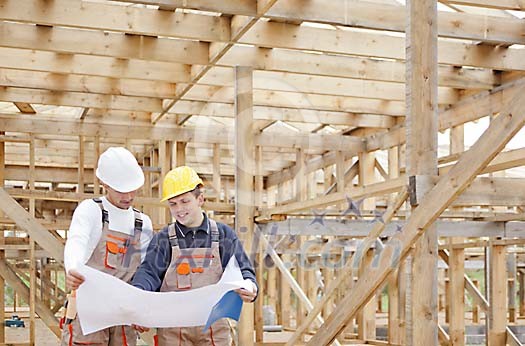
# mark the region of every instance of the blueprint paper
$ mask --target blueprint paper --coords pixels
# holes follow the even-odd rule
[[[134,287],[114,277],[87,266],[82,266],[76,269],[85,277],[85,281],[77,290],[77,311],[83,333],[88,334],[109,327],[117,325],[129,325],[134,324],[146,327],[185,327],[205,325],[213,308],[228,291],[240,288],[251,290],[251,283],[245,283],[236,260],[233,256],[227,265],[219,282],[215,284],[192,290],[181,292],[149,292]]]
[[[238,321],[241,313],[243,302],[239,295],[233,291],[228,291],[221,299],[212,309],[209,315],[209,317],[203,329],[204,330],[208,329],[214,322],[222,318],[231,318]]]

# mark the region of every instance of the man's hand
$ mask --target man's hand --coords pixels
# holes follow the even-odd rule
[[[134,324],[132,324],[132,328],[139,332],[140,333],[146,332],[150,330],[150,328],[136,325]]]
[[[75,270],[70,270],[67,272],[66,279],[66,285],[72,290],[76,290],[85,280],[85,279],[80,273]]]
[[[244,302],[253,302],[254,300],[257,296],[257,287],[251,280],[247,279],[244,280],[248,282],[252,285],[252,290],[248,290],[243,288],[237,289],[236,288],[235,292],[238,293],[241,298]]]

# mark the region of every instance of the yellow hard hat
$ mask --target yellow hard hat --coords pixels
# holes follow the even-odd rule
[[[182,194],[194,190],[198,185],[203,184],[202,180],[198,175],[193,169],[187,166],[181,166],[175,168],[167,173],[163,180],[162,193],[162,197],[161,202],[162,202]]]

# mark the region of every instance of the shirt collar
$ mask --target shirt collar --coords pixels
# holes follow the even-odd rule
[[[183,237],[186,237],[187,234],[191,232],[195,232],[202,231],[206,232],[208,234],[210,233],[208,220],[207,216],[204,212],[203,214],[204,218],[203,217],[203,221],[200,226],[196,227],[188,227],[177,222],[176,223],[177,229],[179,230],[179,234]]]

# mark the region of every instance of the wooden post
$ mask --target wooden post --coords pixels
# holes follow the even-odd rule
[[[263,288],[264,276],[264,249],[261,242],[258,243],[257,260],[254,264],[256,267],[256,275],[259,286],[258,298],[255,303],[255,315],[254,319],[255,323],[255,341],[258,343],[263,341],[263,336],[264,318],[263,314],[264,300],[264,296],[266,293]],[[256,156],[255,164],[257,169],[255,179],[255,205],[262,208],[263,202],[263,177],[262,146],[256,146],[255,154]],[[214,144],[214,162],[213,183],[214,187],[217,192],[217,202],[220,202],[220,193],[221,189],[220,178],[220,148],[219,144]]]
[[[187,142],[176,142],[176,156],[175,163],[177,167],[182,166],[186,164],[186,150]]]
[[[255,173],[254,160],[253,112],[253,68],[236,66],[235,71],[235,150],[236,198],[235,202],[236,218],[236,231],[244,245],[245,250],[249,253],[252,252],[252,244],[254,228],[254,177]],[[245,304],[243,310],[239,324],[239,345],[254,346],[254,309],[253,304]]]
[[[5,170],[5,141],[0,141],[0,188],[4,188]],[[5,282],[4,278],[0,275],[0,321],[5,321]],[[1,327],[0,325],[0,343],[5,343],[5,325],[3,322]],[[5,234],[2,229],[0,232],[0,244],[5,244]],[[2,248],[0,251],[0,261],[4,261],[5,257],[5,252]],[[13,299],[15,310],[16,312],[16,293],[13,288]],[[0,209],[0,217],[3,218],[4,217],[4,213]],[[4,135],[6,133],[1,130],[0,135]]]
[[[516,323],[516,297],[517,293],[516,284],[516,270],[517,256],[515,252],[508,254],[507,259],[508,284],[508,309],[509,323]]]
[[[358,338],[365,340],[374,340],[376,337],[376,323],[375,302],[376,296],[374,295],[367,303],[358,316]],[[375,182],[375,155],[372,153],[361,153],[358,155],[359,163],[359,185],[363,186]],[[368,251],[365,255],[365,259],[361,264],[359,271],[359,277],[366,276],[366,272],[364,268],[368,266],[372,261],[372,251]],[[363,204],[363,207],[365,211],[375,210],[375,198],[366,198]]]
[[[220,157],[221,159],[220,150],[220,144],[214,142],[213,147],[213,175],[212,180],[213,180],[212,184],[216,194],[216,200],[217,202],[221,201],[221,172]],[[262,201],[262,187],[261,190],[256,193],[261,196]],[[257,163],[262,162],[262,157],[258,160],[256,160]],[[258,150],[262,150],[260,146],[258,146]],[[261,176],[261,174],[257,174],[257,177]],[[262,153],[257,155],[262,156]],[[259,173],[261,171],[258,169]],[[256,204],[259,205],[261,204]]]
[[[388,280],[388,342],[395,344],[402,344],[404,337],[404,317],[405,313],[404,304],[402,304],[402,299],[404,300],[406,276],[404,274],[405,267],[402,263],[399,269],[392,274],[390,276]],[[388,174],[390,179],[395,179],[399,177],[400,164],[399,157],[399,147],[393,147],[388,150]],[[389,207],[395,202],[395,194],[390,194],[388,201]]]
[[[144,184],[142,188],[142,195],[146,197],[151,197],[153,196],[152,191],[152,172],[150,168],[151,168],[151,157],[145,155],[142,161],[142,166],[146,168],[144,171],[145,180]],[[147,205],[143,207],[143,212],[148,215],[153,219],[152,211],[153,207],[149,205]]]
[[[450,250],[449,263],[449,277],[450,281],[449,290],[449,296],[448,305],[450,313],[449,333],[451,344],[454,346],[465,346],[465,340],[465,281],[464,277],[465,273],[464,262],[465,250],[462,248],[456,248],[452,247]],[[463,238],[457,239],[453,237],[450,240],[452,246],[455,242],[459,243],[463,241]]]
[[[520,317],[525,316],[525,276],[524,272],[520,270],[518,273],[519,285],[519,293],[518,291],[519,297],[519,315]]]
[[[406,30],[406,67],[407,93],[406,97],[407,111],[406,123],[407,151],[407,175],[416,179],[421,190],[416,194],[422,196],[432,188],[428,178],[422,183],[418,181],[421,176],[432,176],[437,175],[437,114],[438,107],[437,98],[437,5],[436,0],[409,0],[406,2],[408,21],[408,26]],[[438,341],[437,328],[438,324],[437,317],[437,232],[435,226],[430,225],[417,243],[413,253],[411,291],[409,295],[411,302],[411,320],[412,324],[411,332],[407,337],[406,344],[410,346],[427,345],[436,345]],[[420,203],[411,195],[412,205],[415,206]]]
[[[489,281],[490,285],[490,312],[488,317],[490,320],[488,336],[488,346],[505,345],[506,339],[507,309],[507,285],[503,283],[507,283],[506,262],[506,249],[504,245],[497,245],[493,244],[491,247],[490,256],[490,273],[489,271],[490,279]]]
[[[361,340],[374,340],[376,337],[375,314],[375,294],[371,298],[363,308],[357,315],[358,333],[358,338]],[[366,277],[366,270],[369,265],[371,265],[373,258],[373,251],[369,249],[364,255],[361,265],[359,269],[359,277]]]
[[[303,149],[299,148],[296,152],[296,165],[298,169],[295,179],[296,201],[302,201],[306,200],[307,187],[305,176],[305,154]],[[307,259],[307,254],[300,251],[297,256],[297,264],[296,269],[297,281],[303,290],[303,291],[307,293],[306,284],[307,286],[307,271],[303,264]],[[296,317],[297,325],[302,323],[307,312],[303,304],[298,304]],[[308,238],[302,236],[298,236],[298,249],[301,250],[303,242],[308,240]]]
[[[78,193],[82,193],[84,192],[85,174],[85,168],[84,170],[85,162],[85,138],[82,134],[79,137],[78,159],[78,180],[77,191]]]
[[[159,143],[159,164],[161,169],[161,173],[159,183],[159,199],[163,198],[162,197],[162,182],[167,173],[171,170],[172,166],[172,158],[173,142],[171,141],[161,140]],[[164,208],[164,213],[161,213],[158,222],[163,223],[169,223],[172,219],[169,208]]]
[[[280,290],[279,290],[281,305],[281,309],[280,313],[281,317],[281,323],[283,328],[287,328],[291,327],[290,316],[291,318],[291,312],[290,310],[292,305],[291,302],[291,287],[287,280],[284,279],[284,275],[285,274],[281,273],[280,278]],[[284,263],[289,263],[291,262],[289,254],[283,254],[282,259]]]
[[[444,296],[442,301],[443,303],[443,308],[445,312],[445,323],[450,323],[450,303],[449,305],[451,293],[450,292],[450,280],[448,276],[449,271],[444,271],[444,292],[443,296]]]
[[[400,310],[401,310],[399,293],[400,293],[398,284],[399,280],[399,276],[400,270],[398,269],[391,274],[388,280],[388,342],[392,344],[400,344],[401,334],[401,330],[402,326],[400,322]]]
[[[100,194],[100,183],[98,178],[97,178],[95,173],[98,166],[98,159],[101,153],[100,152],[100,135],[99,137],[98,135],[94,137],[94,144],[93,173],[93,184],[94,188],[93,189],[93,193],[96,195]]]
[[[30,320],[29,339],[29,343],[31,346],[35,345],[36,339],[36,326],[35,322],[36,308],[36,269],[35,246],[34,238],[30,237],[30,266],[29,268],[30,274],[29,291],[30,289],[29,300],[29,314]],[[29,189],[34,191],[35,185],[35,146],[34,137],[32,134],[30,138],[29,157],[29,164],[30,168],[29,177]],[[31,197],[29,207],[29,212],[33,218],[35,215],[35,199]]]

